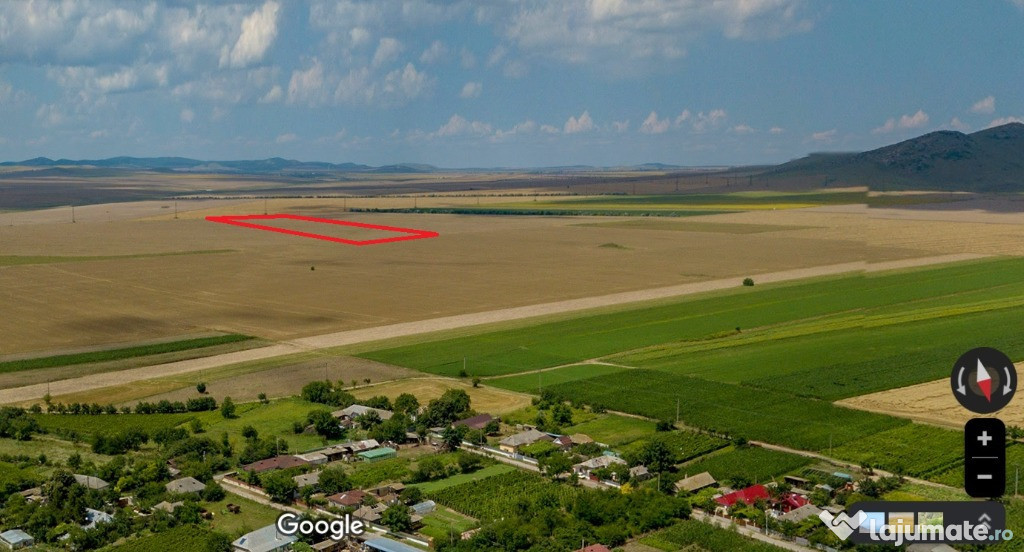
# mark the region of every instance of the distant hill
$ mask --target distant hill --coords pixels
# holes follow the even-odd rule
[[[0,166],[10,166],[29,167],[55,170],[72,168],[164,171],[206,173],[268,174],[303,174],[332,172],[395,173],[428,173],[454,170],[440,169],[432,165],[416,163],[403,163],[386,165],[377,167],[352,163],[306,162],[277,157],[258,160],[211,161],[177,157],[160,157],[142,158],[121,156],[106,159],[88,160],[53,159],[42,157],[21,161],[1,162]],[[616,167],[615,170],[649,171],[660,171],[690,169],[686,167],[657,163],[650,163],[628,167]],[[573,166],[569,167],[546,167],[535,170],[541,172],[585,172],[609,169],[589,166]],[[524,169],[496,168],[454,169],[468,171],[498,171],[519,172]]]
[[[892,145],[861,153],[827,153],[815,154],[774,167],[761,175],[770,179],[784,179],[820,177],[822,183],[831,186],[858,185],[884,190],[1024,191],[1024,123],[1011,123],[969,134],[953,131],[936,131]]]

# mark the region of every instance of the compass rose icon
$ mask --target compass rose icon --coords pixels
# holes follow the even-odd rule
[[[969,351],[960,357],[955,364],[951,376],[951,386],[955,397],[961,405],[975,413],[986,414],[998,411],[1007,405],[1012,398],[1015,391],[1017,380],[1016,372],[1013,364],[1005,354],[993,348],[981,347]]]

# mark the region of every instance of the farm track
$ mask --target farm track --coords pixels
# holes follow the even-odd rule
[[[738,278],[725,278],[657,288],[466,314],[326,334],[284,341],[269,346],[202,358],[94,375],[0,390],[0,404],[21,403],[40,399],[47,393],[57,396],[143,381],[153,378],[179,375],[241,363],[275,358],[309,351],[487,324],[505,322],[543,316],[734,288],[738,286]],[[953,254],[874,263],[853,262],[751,275],[756,282],[763,284],[858,272],[876,272],[920,267],[983,258],[976,254]]]

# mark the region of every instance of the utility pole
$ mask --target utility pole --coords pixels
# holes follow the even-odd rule
[[[264,199],[264,213],[262,214],[266,215],[268,214],[267,203],[268,201],[266,197]]]
[[[679,422],[680,412],[680,400],[677,396],[676,419],[676,424],[680,423]]]
[[[178,204],[176,199],[174,202],[174,219],[178,220]]]
[[[75,215],[75,206],[72,202],[71,207],[72,221],[70,222],[74,223],[76,222]]]

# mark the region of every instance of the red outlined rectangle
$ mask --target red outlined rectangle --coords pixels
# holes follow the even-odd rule
[[[271,214],[267,215],[235,215],[211,216],[205,217],[208,221],[304,237],[360,246],[437,237],[439,234],[431,231],[338,220],[287,214]],[[284,219],[354,227],[399,233],[404,235],[366,240],[355,240],[305,232],[250,222],[245,221],[264,221]]]

